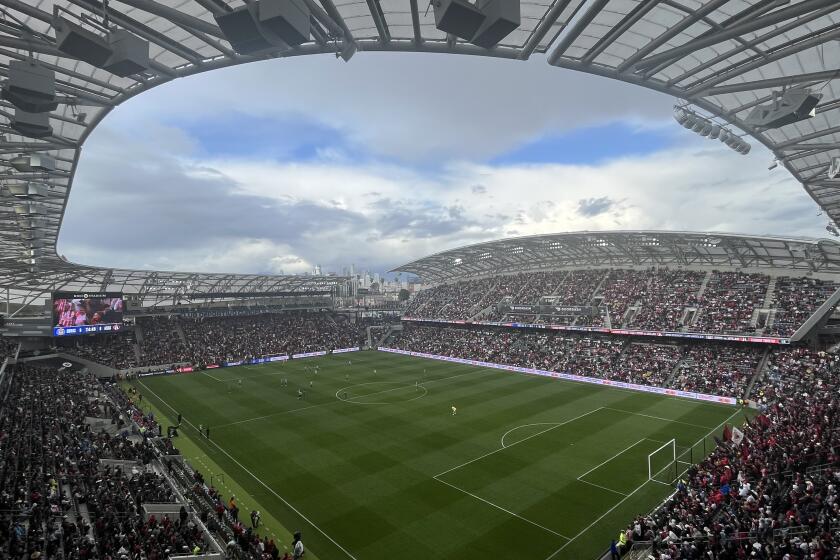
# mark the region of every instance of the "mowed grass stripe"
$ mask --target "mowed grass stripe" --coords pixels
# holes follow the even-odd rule
[[[433,479],[435,474],[501,447],[501,435],[518,425],[563,421],[604,406],[624,410],[600,413],[607,419],[589,426],[576,424],[572,437],[559,428],[509,449],[508,465],[493,465],[489,473],[474,469],[465,482],[446,479],[488,500],[560,533],[575,536],[559,528],[562,524],[574,529],[597,518],[624,497],[577,481],[577,476],[643,436],[664,441],[673,438],[687,447],[704,433],[689,424],[713,426],[733,412],[731,408],[459,364],[372,352],[211,371],[218,379],[243,379],[242,389],[224,390],[225,384],[200,374],[147,379],[143,380],[194,423],[210,424],[215,442],[274,491],[288,499],[359,560],[448,558],[470,560],[492,555],[503,558],[516,547],[516,558],[543,560],[563,546],[561,538]],[[665,497],[668,487],[650,484],[613,511],[626,517],[617,525],[606,519],[558,553],[554,558],[589,558],[604,549],[615,531],[634,515]],[[306,545],[324,558],[341,558],[341,551],[307,526],[264,488],[250,482],[239,467],[210,446],[207,450],[268,508],[291,530],[303,528]],[[416,400],[373,406],[338,401],[336,391],[349,385],[384,381],[408,386],[385,395],[413,396],[418,381],[429,393]],[[620,490],[633,479],[602,481],[613,476],[608,466],[585,477],[590,481]],[[265,415],[274,415],[263,420],[222,427],[227,424]],[[535,432],[524,430],[511,433],[512,443]],[[306,387],[306,400],[297,401],[298,387]],[[448,407],[458,406],[458,415],[452,418]],[[283,377],[290,379],[288,388],[279,384]],[[659,416],[663,421],[628,412]],[[647,477],[646,450],[642,471]],[[320,365],[317,377],[312,373],[314,364]]]

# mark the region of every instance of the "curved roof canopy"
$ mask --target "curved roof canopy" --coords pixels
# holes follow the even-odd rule
[[[803,273],[840,273],[840,242],[826,239],[792,238],[741,235],[720,233],[643,231],[612,231],[608,232],[574,232],[511,238],[471,245],[434,254],[396,268],[393,272],[406,272],[418,275],[426,282],[438,283],[478,276],[570,267],[630,266],[709,267],[762,269],[786,269]]]
[[[0,164],[4,186],[0,199],[0,286],[46,291],[81,282],[108,287],[117,279],[156,278],[165,283],[180,278],[174,273],[110,270],[69,264],[56,257],[55,246],[81,146],[90,131],[115,106],[145,90],[183,76],[258,59],[331,52],[348,59],[357,51],[381,50],[443,52],[527,60],[533,53],[546,53],[548,64],[616,78],[689,100],[705,115],[740,128],[770,148],[833,220],[840,221],[840,183],[828,176],[832,155],[840,155],[840,42],[840,3],[829,0],[521,0],[521,23],[490,50],[459,39],[436,28],[435,11],[418,0],[284,0],[307,13],[308,33],[296,47],[278,42],[254,54],[229,41],[219,22],[227,21],[245,44],[258,34],[227,17],[246,14],[243,0],[0,0],[0,79],[6,79],[15,63],[34,56],[42,67],[55,72],[57,107],[48,114],[52,133],[37,136],[10,126],[16,109],[6,100],[0,101]],[[821,95],[813,117],[772,129],[759,129],[744,123],[753,107],[772,102],[778,89],[804,86]],[[226,282],[230,275],[197,275],[204,287]],[[108,50],[98,62],[88,45],[104,40]],[[54,157],[55,166],[33,159],[15,160],[21,155]],[[239,276],[236,285],[252,287],[251,277]],[[286,282],[261,276],[257,283]],[[135,57],[148,44],[148,59]],[[443,4],[464,4],[467,0],[443,0]]]

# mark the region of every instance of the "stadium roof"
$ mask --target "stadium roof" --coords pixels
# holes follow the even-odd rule
[[[236,53],[215,19],[243,5],[243,0],[0,0],[0,76],[9,76],[9,61],[26,60],[31,52],[44,66],[56,72],[59,106],[50,115],[53,134],[39,138],[23,135],[9,126],[15,109],[6,101],[0,101],[0,163],[4,185],[0,201],[0,285],[12,285],[31,293],[63,288],[67,282],[88,282],[106,287],[118,278],[147,277],[177,281],[178,274],[100,269],[72,265],[56,257],[55,245],[83,141],[113,107],[148,89],[180,77],[258,59],[332,52],[348,58],[356,51],[420,51],[491,56],[525,60],[535,53],[546,53],[548,64],[610,77],[668,93],[691,101],[696,107],[747,132],[771,149],[834,221],[840,221],[840,182],[827,177],[832,155],[840,155],[840,83],[837,62],[840,58],[840,4],[832,0],[522,0],[520,25],[492,49],[484,49],[437,30],[433,11],[417,0],[298,0],[310,10],[311,33],[299,47],[274,47],[250,56]],[[95,31],[97,26],[126,31],[149,43],[149,62],[144,70],[124,77],[81,60],[71,42],[59,44],[56,29],[72,29],[60,20],[74,22]],[[773,129],[758,130],[743,122],[752,107],[772,101],[774,90],[805,85],[822,94],[815,117]],[[56,169],[20,171],[12,167],[12,160],[20,154],[48,154],[57,159]],[[202,287],[226,281],[229,276],[200,275]],[[50,186],[46,192],[26,187],[31,180]],[[250,277],[242,276],[236,282],[247,287]]]
[[[392,272],[406,272],[416,274],[430,284],[484,275],[544,269],[548,270],[569,267],[606,266],[614,267],[631,266],[707,267],[796,270],[805,273],[840,273],[840,242],[826,239],[789,238],[718,233],[643,231],[611,231],[607,232],[574,232],[511,238],[470,245],[434,254],[396,268]]]

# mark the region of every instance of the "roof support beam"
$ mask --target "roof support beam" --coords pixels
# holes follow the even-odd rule
[[[570,4],[571,0],[555,0],[555,2],[534,30],[523,47],[518,58],[522,60],[527,60],[536,49],[557,20],[560,15]]]
[[[197,31],[220,39],[227,40],[219,27],[196,17],[186,14],[168,6],[163,5],[153,0],[119,0],[121,3],[126,4],[173,22],[188,31]]]
[[[838,70],[829,70],[795,75],[783,76],[768,79],[718,86],[706,89],[703,93],[704,97],[771,88],[785,86],[799,85],[805,82],[819,82],[832,79],[838,77]]]
[[[638,69],[647,69],[666,62],[674,62],[691,53],[707,47],[712,46],[727,40],[733,39],[805,14],[830,5],[836,6],[836,0],[807,0],[755,19],[750,20],[710,35],[692,40],[684,44],[661,53],[650,56],[633,64]]]
[[[813,36],[789,46],[766,53],[762,56],[751,57],[750,61],[732,66],[721,72],[716,74],[709,79],[698,84],[692,84],[686,93],[686,97],[703,96],[714,86],[776,61],[821,44],[840,38],[840,26],[834,25],[824,28],[823,33]]]
[[[419,19],[419,15],[418,0],[410,0],[410,4],[414,39],[415,44],[419,46],[423,42]]]
[[[559,58],[563,56],[568,49],[602,9],[608,4],[610,0],[585,0],[584,4],[578,8],[578,10],[563,29],[558,35],[556,45],[554,49],[549,56],[548,62],[553,65]]]
[[[694,67],[680,75],[670,79],[665,83],[669,87],[689,78],[706,69],[716,65],[733,57],[748,49],[749,45],[742,44],[737,47],[712,58],[704,63]],[[752,42],[757,43],[769,41],[777,36],[792,30],[813,20],[832,12],[834,7],[818,10],[810,13],[786,24],[775,28],[771,31],[755,38]],[[694,83],[687,87],[693,87]]]
[[[380,39],[380,41],[385,43],[390,42],[391,38],[389,29],[382,9],[379,0],[367,0],[368,7],[377,29]]]
[[[659,4],[659,0],[643,0],[632,10],[615,26],[610,29],[586,54],[582,59],[583,64],[589,64],[611,44],[621,36],[648,13],[652,8]]]
[[[629,57],[621,64],[617,68],[618,73],[623,73],[631,69],[640,60],[657,49],[668,41],[693,25],[730,0],[713,0],[701,8],[685,18],[678,24],[659,36],[653,39],[645,46],[640,49],[633,55]]]
[[[801,136],[795,139],[779,143],[774,147],[777,149],[781,149],[801,142],[826,136],[833,134],[840,133],[840,126],[837,126],[817,131],[813,133]]]

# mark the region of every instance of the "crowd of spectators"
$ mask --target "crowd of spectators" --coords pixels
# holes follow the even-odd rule
[[[724,396],[741,397],[755,373],[765,349],[737,344],[720,343],[715,345],[696,344],[688,348],[675,379],[675,384],[685,390]]]
[[[665,331],[676,331],[683,327],[686,308],[696,307],[699,291],[706,273],[702,272],[681,270],[660,269],[650,274],[643,302],[627,326],[638,330]]]
[[[194,364],[220,363],[273,355],[302,353],[358,346],[363,340],[364,330],[340,317],[327,314],[290,312],[281,314],[269,314],[239,317],[221,317],[182,319],[181,324],[189,351],[189,361]]]
[[[57,350],[70,353],[83,358],[110,366],[116,369],[135,368],[138,364],[134,348],[134,339],[127,331],[120,334],[97,336],[74,337],[62,339],[57,339]]]
[[[358,346],[365,339],[365,326],[372,323],[383,324],[383,318],[363,324],[350,323],[344,316],[323,313],[290,311],[283,313],[273,313],[227,316],[147,316],[138,318],[136,329],[140,360],[136,358],[131,330],[126,329],[120,334],[81,338],[63,342],[63,350],[119,369],[182,364],[199,365],[242,360],[270,355],[291,354]]]
[[[476,328],[409,325],[386,342],[387,346],[413,351],[572,374],[652,386],[666,386],[688,391],[741,398],[755,374],[764,349],[759,347],[721,342],[691,341],[680,343],[649,342],[639,338],[552,332],[538,333],[515,331],[494,327]]]
[[[692,331],[722,333],[744,333],[753,332],[757,329],[752,321],[755,310],[763,305],[766,298],[770,277],[763,274],[750,274],[738,272],[718,272],[713,273],[698,303],[699,309],[698,316],[691,327]]]
[[[686,331],[734,334],[755,333],[766,326],[759,322],[756,312],[767,303],[770,277],[763,274],[717,271],[710,272],[648,268],[644,269],[585,269],[566,271],[521,273],[440,285],[419,292],[406,309],[406,316],[415,319],[460,320],[474,319],[483,321],[534,323],[623,328],[652,331]],[[778,277],[775,292],[769,304],[776,311],[763,333],[788,337],[838,288],[837,283],[808,278]],[[596,313],[569,311],[576,306],[598,308]]]
[[[740,559],[751,558],[766,560],[829,560],[836,557],[840,544],[840,458],[837,451],[840,444],[840,361],[837,356],[800,348],[774,350],[766,382],[754,390],[763,413],[742,426],[743,438],[724,438],[708,458],[682,475],[676,494],[652,515],[639,516],[623,530],[619,538],[627,550],[638,540],[652,543],[652,557],[658,560]]]
[[[200,530],[182,519],[156,518],[146,519],[141,508],[146,503],[174,502],[174,491],[150,465],[154,453],[146,433],[136,433],[130,420],[136,411],[122,408],[106,398],[100,384],[90,375],[76,371],[18,365],[8,369],[0,390],[4,402],[0,414],[0,556],[15,559],[42,558],[92,559],[96,558],[163,559],[170,554],[201,552],[206,545]],[[99,419],[111,426],[111,430],[93,429],[90,419]],[[107,464],[103,459],[130,461],[116,466]],[[158,427],[150,417],[145,424],[151,429]]]
[[[766,334],[783,337],[791,336],[817,309],[821,305],[840,287],[837,283],[823,280],[804,277],[779,277],[776,281],[772,306],[775,310],[775,314],[772,324],[765,330]]]
[[[644,385],[664,387],[675,367],[681,360],[684,348],[675,344],[630,343],[626,348],[619,361],[610,369],[599,375],[608,379]]]

